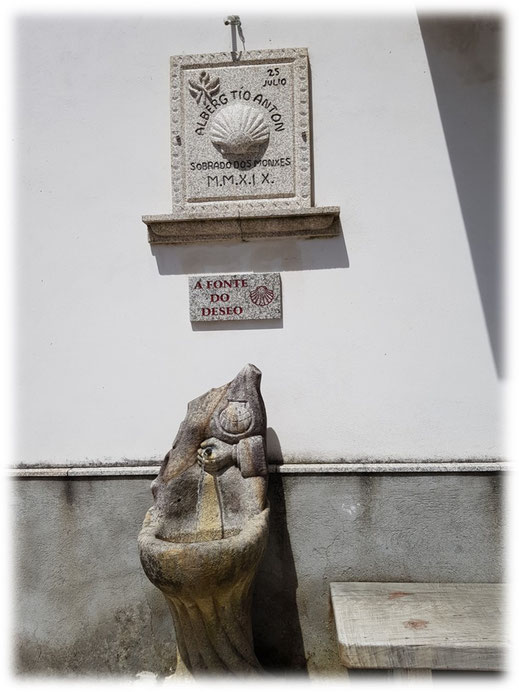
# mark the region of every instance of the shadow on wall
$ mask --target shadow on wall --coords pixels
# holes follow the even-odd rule
[[[496,16],[448,17],[421,15],[419,22],[438,104],[441,119],[469,244],[496,370],[499,377],[504,377],[503,326],[501,172],[501,20]]]
[[[283,456],[280,442],[276,432],[272,429],[274,428],[268,427],[266,433],[266,441],[268,464],[283,463]]]
[[[283,318],[278,319],[262,320],[240,320],[196,322],[191,322],[192,331],[233,331],[259,329],[283,329]]]
[[[210,244],[176,245],[156,245],[150,247],[156,260],[159,274],[170,275],[208,273],[275,272],[349,267],[349,261],[342,229],[340,235],[332,238],[308,239],[281,238],[277,240],[264,240],[241,242],[222,242]]]
[[[307,239],[281,238],[277,240],[269,240],[238,242],[223,242],[208,244],[178,245],[151,245],[151,251],[156,260],[159,275],[207,274],[220,273],[275,272],[349,267],[349,260],[341,225],[339,220],[340,235],[336,237]],[[283,318],[270,320],[239,320],[196,322],[191,323],[192,331],[230,331],[260,329],[283,329]]]
[[[257,576],[252,607],[252,620],[255,649],[259,661],[266,671],[276,673],[297,673],[307,676],[307,667],[296,597],[298,582],[286,518],[286,509],[282,475],[270,474],[269,479],[268,497],[270,504],[270,524],[268,544]]]

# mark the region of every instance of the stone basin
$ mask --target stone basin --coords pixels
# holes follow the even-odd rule
[[[247,581],[253,577],[263,553],[268,535],[268,525],[269,509],[267,508],[260,513],[250,518],[241,531],[232,536],[213,541],[191,542],[164,540],[160,538],[160,523],[154,523],[151,510],[146,515],[138,540],[141,562],[148,579],[167,596],[174,598],[209,596],[219,590]]]

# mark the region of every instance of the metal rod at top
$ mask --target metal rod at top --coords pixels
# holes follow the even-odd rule
[[[244,44],[243,34],[241,28],[241,21],[239,15],[229,15],[224,21],[224,25],[231,25],[231,40],[232,46],[231,50],[233,59],[234,60],[238,59],[237,43],[237,39],[236,34],[238,28],[238,33],[243,44]],[[245,50],[245,44],[244,47]]]

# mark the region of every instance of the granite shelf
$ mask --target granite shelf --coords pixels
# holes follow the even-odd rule
[[[256,211],[236,213],[228,216],[179,216],[170,214],[142,216],[142,220],[147,225],[149,244],[185,244],[235,240],[245,241],[257,239],[269,239],[293,237],[298,238],[321,238],[338,236],[341,232],[339,220],[340,207],[308,207],[295,210]]]

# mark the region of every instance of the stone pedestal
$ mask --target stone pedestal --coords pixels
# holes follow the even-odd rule
[[[268,507],[249,521],[241,532],[229,538],[198,543],[171,543],[155,538],[156,527],[147,514],[139,541],[144,568],[149,578],[164,594],[174,621],[177,640],[177,674],[194,674],[206,672],[229,672],[246,673],[261,670],[253,649],[250,612],[253,582],[267,539],[269,511]]]

